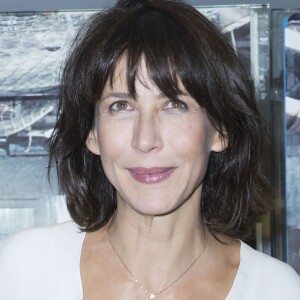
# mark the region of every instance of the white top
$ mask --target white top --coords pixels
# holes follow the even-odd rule
[[[85,233],[80,233],[74,222],[70,221],[64,223],[26,230],[12,236],[0,244],[0,300],[83,300],[83,294],[80,273],[80,256]],[[292,268],[286,264],[269,256],[255,250],[241,241],[240,265],[231,290],[225,300],[253,300],[257,299],[268,300],[300,300],[300,278]]]

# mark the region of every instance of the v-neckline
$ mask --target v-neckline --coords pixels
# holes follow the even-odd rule
[[[239,266],[237,270],[236,274],[231,287],[225,299],[226,300],[234,300],[230,298],[234,295],[236,288],[239,284],[240,278],[240,273],[242,272],[243,258],[245,250],[245,245],[242,241],[238,241],[240,242],[240,259]],[[84,235],[83,236],[81,240],[81,245],[79,251],[79,256],[77,280],[79,282],[81,299],[83,299],[83,284],[81,276],[81,270],[80,266],[82,253],[83,249],[83,245],[86,238],[86,232],[82,232],[80,233]]]

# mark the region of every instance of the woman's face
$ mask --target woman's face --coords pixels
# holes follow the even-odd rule
[[[136,82],[137,96],[135,100],[129,95],[126,80],[126,60],[120,62],[116,69],[112,87],[108,82],[104,89],[101,100],[96,110],[96,123],[95,128],[90,134],[86,144],[90,151],[100,155],[106,176],[116,189],[117,193],[117,199],[143,215],[160,215],[169,213],[177,209],[186,201],[200,201],[202,182],[207,168],[210,152],[223,150],[223,144],[218,134],[209,121],[204,110],[202,110],[195,100],[183,89],[182,95],[178,95],[178,100],[169,99],[162,94],[150,80],[144,63],[142,63]]]

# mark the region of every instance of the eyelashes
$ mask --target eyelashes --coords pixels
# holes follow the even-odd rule
[[[185,102],[178,99],[174,100],[170,100],[166,106],[165,109],[174,109],[181,110],[185,111],[188,110],[188,106]]]
[[[122,111],[132,111],[134,108],[130,105],[128,101],[124,100],[121,100],[117,101],[113,103],[109,106],[109,111],[113,112]]]
[[[127,100],[118,100],[109,105],[109,106],[108,110],[113,113],[116,112],[121,112],[132,111],[135,109],[133,105]],[[173,100],[168,100],[166,104],[163,106],[163,110],[171,110],[186,111],[190,108],[189,107],[184,101],[177,99]]]

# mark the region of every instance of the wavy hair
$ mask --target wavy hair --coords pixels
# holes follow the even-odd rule
[[[68,209],[74,221],[85,231],[94,231],[107,224],[117,209],[116,192],[104,174],[100,157],[93,154],[86,148],[85,142],[94,125],[95,107],[107,82],[112,80],[116,66],[125,54],[127,61],[127,82],[129,92],[135,96],[135,82],[141,59],[144,58],[149,76],[161,92],[168,97],[176,97],[179,92],[179,80],[188,92],[206,112],[212,124],[228,144],[227,148],[219,153],[212,152],[204,181],[201,202],[201,218],[213,235],[221,234],[233,238],[245,238],[253,228],[253,224],[269,209],[270,203],[267,184],[261,172],[264,125],[257,105],[255,88],[251,78],[243,66],[235,50],[219,29],[196,9],[181,1],[155,0],[120,0],[111,8],[94,14],[83,26],[78,33],[73,43],[62,74],[60,90],[58,120],[50,140],[49,173],[52,166],[57,166],[59,184],[66,197]]]

